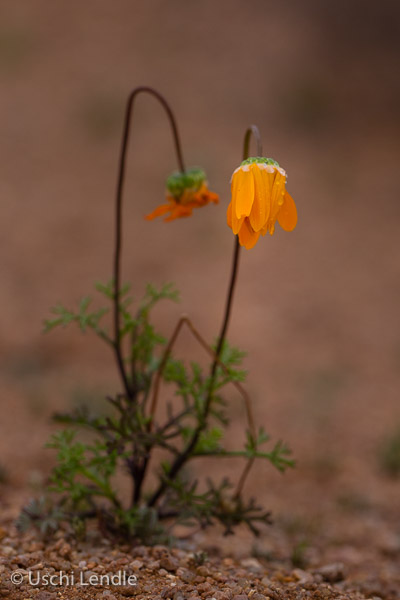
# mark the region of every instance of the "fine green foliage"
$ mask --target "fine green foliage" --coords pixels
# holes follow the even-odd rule
[[[57,452],[57,463],[51,474],[47,497],[25,508],[21,515],[19,525],[24,529],[29,522],[38,524],[43,534],[51,534],[56,528],[55,523],[71,523],[76,535],[84,535],[87,519],[96,519],[103,533],[125,539],[139,539],[145,543],[159,543],[168,540],[170,526],[176,523],[205,527],[219,522],[227,535],[240,524],[245,524],[254,534],[258,534],[260,524],[270,523],[270,513],[261,508],[253,499],[246,499],[240,486],[235,486],[225,478],[219,484],[209,478],[202,482],[192,476],[193,470],[185,467],[203,457],[239,459],[246,467],[256,459],[267,460],[281,472],[293,464],[288,448],[281,441],[264,450],[271,439],[261,426],[256,434],[247,429],[243,448],[228,450],[224,445],[224,434],[229,421],[226,401],[223,396],[227,385],[245,382],[246,373],[240,365],[245,354],[224,341],[215,370],[202,368],[198,363],[181,360],[165,350],[167,342],[155,329],[150,319],[152,309],[162,300],[179,301],[179,296],[173,285],[167,283],[160,290],[148,284],[144,297],[135,308],[126,285],[120,290],[118,307],[120,319],[119,339],[123,342],[124,360],[128,375],[128,390],[107,398],[111,411],[97,416],[82,405],[68,414],[57,414],[54,419],[65,427],[53,436],[47,446]],[[115,349],[115,345],[110,328],[108,307],[94,308],[91,297],[84,297],[75,311],[59,305],[52,310],[53,317],[45,322],[45,332],[75,323],[83,333],[91,330],[102,340]],[[114,478],[122,469],[131,480],[131,501],[122,500]],[[161,411],[156,411],[154,397],[157,375],[165,384],[170,397]],[[96,285],[97,291],[111,303],[115,301],[113,283]],[[151,485],[147,480],[150,463],[158,478]],[[91,434],[82,437],[84,429]]]
[[[53,469],[51,491],[67,494],[74,509],[87,508],[94,506],[94,497],[99,496],[103,497],[110,501],[114,506],[119,507],[120,503],[116,497],[110,482],[110,478],[115,472],[118,455],[116,449],[110,450],[105,443],[98,440],[91,444],[75,441],[76,432],[67,429],[55,434],[46,446],[57,450],[58,465]]]

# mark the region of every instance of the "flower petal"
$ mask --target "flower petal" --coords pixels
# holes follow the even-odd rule
[[[238,234],[243,222],[246,216],[242,216],[239,220],[236,216],[236,214],[232,207],[232,202],[228,205],[227,214],[227,221],[228,225],[232,230],[235,235]]]
[[[261,234],[264,236],[265,236],[267,232],[271,235],[273,235],[275,230],[275,222],[274,222],[270,219],[266,224],[261,230]]]
[[[146,221],[147,220],[152,220],[156,218],[165,214],[173,209],[173,205],[170,203],[168,204],[164,204],[159,206],[151,213],[145,216]]]
[[[284,199],[285,189],[286,177],[277,170],[275,174],[275,178],[273,182],[271,198],[271,207],[270,222],[274,225],[278,216],[280,210],[283,204]]]
[[[206,205],[212,202],[216,204],[219,202],[219,197],[216,193],[210,192],[207,188],[203,188],[197,192],[193,194],[191,201],[188,203],[194,206],[199,207]]]
[[[228,226],[232,229],[232,202],[230,202],[227,208],[227,222]]]
[[[249,166],[247,165],[240,168],[233,174],[231,187],[233,208],[238,220],[243,216],[249,216],[250,214],[254,199],[254,178]]]
[[[219,202],[219,195],[216,193],[209,191],[208,194],[208,201],[214,203],[214,204],[218,204]]]
[[[246,218],[243,223],[239,232],[239,242],[241,246],[245,246],[246,250],[253,248],[257,242],[260,236],[260,232],[254,232],[250,224],[248,219]]]
[[[243,223],[246,218],[244,215],[239,219],[237,218],[236,214],[233,210],[232,213],[232,230],[235,235],[239,233],[239,231],[241,228]]]
[[[170,216],[164,219],[164,222],[170,222],[178,218],[181,218],[191,216],[193,208],[190,206],[186,205],[186,206],[179,204],[178,204],[172,208]]]
[[[263,167],[260,168],[255,162],[252,166],[252,171],[254,179],[254,200],[250,215],[249,217],[250,223],[254,231],[259,231],[263,228],[267,221],[270,213],[270,184],[268,174]]]
[[[297,221],[297,211],[295,203],[293,199],[286,190],[284,198],[284,202],[278,215],[278,221],[280,225],[284,231],[292,231],[296,227]]]
[[[198,193],[203,199],[204,203],[208,203],[212,202],[217,204],[219,201],[219,195],[215,193],[210,191],[205,183],[201,186],[201,187]]]

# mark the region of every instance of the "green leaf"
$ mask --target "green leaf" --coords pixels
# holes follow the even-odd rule
[[[206,454],[216,453],[222,450],[221,441],[223,437],[223,433],[221,429],[215,427],[207,431],[201,433],[195,449],[193,453],[194,455],[199,454],[208,453]]]

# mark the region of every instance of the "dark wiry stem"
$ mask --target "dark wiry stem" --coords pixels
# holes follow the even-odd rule
[[[134,399],[136,391],[129,381],[124,363],[121,346],[120,325],[120,271],[122,240],[122,201],[125,171],[126,158],[130,133],[131,119],[134,101],[138,94],[143,93],[148,93],[157,99],[165,110],[171,125],[175,148],[179,167],[182,172],[185,171],[179,135],[175,118],[170,106],[162,95],[151,87],[141,86],[134,89],[129,95],[126,108],[119,164],[116,198],[115,245],[113,274],[114,292],[114,346],[117,363],[126,396],[130,399]]]

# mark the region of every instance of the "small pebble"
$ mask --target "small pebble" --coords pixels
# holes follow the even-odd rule
[[[242,560],[241,561],[241,566],[255,573],[259,573],[263,571],[263,567],[259,561],[255,558],[247,558]]]
[[[322,576],[323,580],[331,583],[335,583],[341,581],[345,578],[345,567],[343,563],[332,563],[334,564],[325,565],[317,569],[316,573]]]
[[[130,563],[130,567],[135,571],[139,571],[143,566],[143,562],[140,560],[135,560]]]
[[[179,561],[175,558],[168,554],[162,557],[159,562],[161,568],[165,569],[167,571],[174,572],[178,569],[179,565]]]

